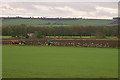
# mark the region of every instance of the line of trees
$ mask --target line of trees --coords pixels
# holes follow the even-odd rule
[[[51,26],[52,27],[32,27],[22,24],[23,25],[8,26],[3,26],[2,29],[2,35],[5,36],[26,36],[28,32],[29,33],[35,33],[36,35],[40,37],[41,35],[42,37],[49,36],[81,36],[79,37],[86,36],[95,36],[99,38],[104,38],[106,36],[118,36],[118,26],[108,26],[102,27],[98,26],[100,27],[96,26],[97,27],[93,26],[76,26],[78,25],[74,26],[61,26],[57,27],[59,26],[55,27]]]

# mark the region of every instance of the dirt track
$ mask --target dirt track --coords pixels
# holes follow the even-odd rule
[[[80,39],[82,40],[52,40],[54,43],[53,47],[54,46],[76,46],[91,47],[109,47],[118,48],[119,47],[118,44],[118,40],[93,40],[85,39],[87,40],[83,39],[84,40]],[[26,45],[44,45],[47,41],[49,39],[23,39],[26,40]],[[16,39],[3,39],[2,43],[3,45],[7,44],[11,44],[11,42],[9,41],[14,40]],[[20,40],[22,39],[18,39],[16,40]]]

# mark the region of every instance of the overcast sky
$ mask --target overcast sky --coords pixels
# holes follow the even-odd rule
[[[91,18],[108,19],[112,19],[114,17],[118,16],[118,3],[116,2],[3,2],[1,6],[0,7],[0,11],[2,11],[2,14],[0,16],[15,16],[28,17],[32,16],[37,17],[76,17]]]

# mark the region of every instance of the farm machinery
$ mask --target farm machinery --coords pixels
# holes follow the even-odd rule
[[[48,46],[50,46],[54,44],[54,42],[50,40],[48,40],[47,43]]]
[[[33,44],[34,46],[34,42],[31,42],[27,41],[27,44],[25,40],[11,40],[11,42],[9,43],[13,44],[24,45],[26,45],[24,44],[29,45],[29,43]],[[46,46],[50,46],[54,45],[54,42],[50,40],[46,41],[46,42],[42,44],[37,44],[39,45]]]
[[[14,44],[25,45],[26,41],[24,40],[12,40],[11,43]]]

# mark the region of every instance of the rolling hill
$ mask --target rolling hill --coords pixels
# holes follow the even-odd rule
[[[1,20],[2,22],[2,26],[9,26],[16,25],[25,24],[29,26],[37,27],[48,26],[65,26],[74,25],[89,26],[110,26],[117,25],[117,20],[115,19],[86,19],[72,18],[69,19],[65,18],[60,18],[62,19],[58,18],[8,18],[10,19],[6,18],[2,18]]]

